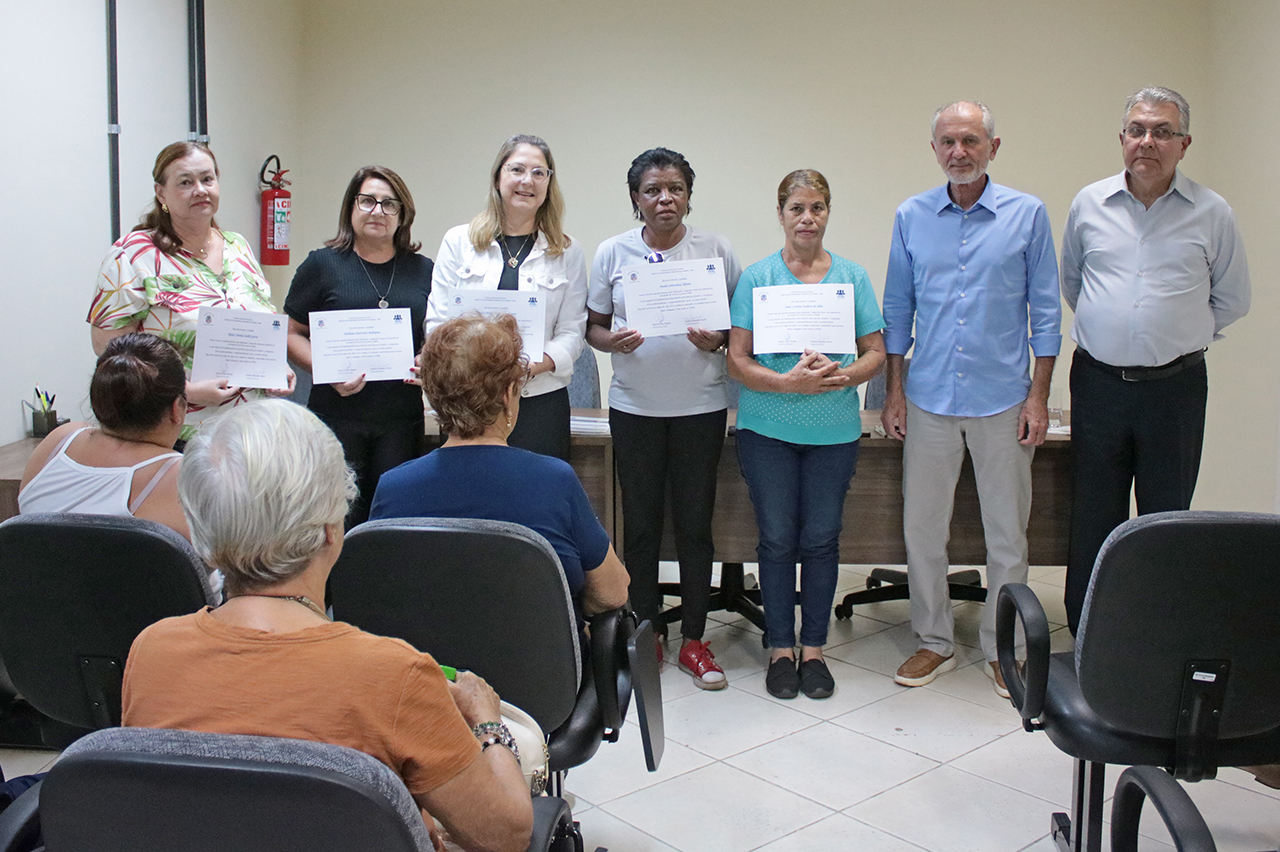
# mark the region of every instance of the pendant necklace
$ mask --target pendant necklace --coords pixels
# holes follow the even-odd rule
[[[394,279],[398,257],[393,258],[393,267],[387,291],[385,294],[379,292],[374,284],[371,276],[363,259],[357,253],[357,257],[360,262],[362,267],[371,286],[379,297],[378,308],[385,309],[389,307],[387,299],[394,284]]]
[[[534,236],[535,232],[526,236],[519,250],[513,254],[508,247],[507,242],[511,237],[504,235],[499,242],[504,254],[508,256],[506,264],[514,270],[520,264],[521,260],[520,255],[524,253],[528,247],[530,239]]]

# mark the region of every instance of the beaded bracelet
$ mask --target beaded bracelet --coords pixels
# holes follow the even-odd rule
[[[500,722],[482,722],[472,728],[473,733],[481,743],[482,752],[493,745],[500,745],[508,749],[514,756],[519,763],[520,755],[515,739],[506,725]]]

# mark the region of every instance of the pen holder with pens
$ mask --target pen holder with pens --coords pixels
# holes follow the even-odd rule
[[[56,410],[51,409],[47,410],[32,410],[32,438],[44,438],[58,426],[70,421],[58,419]]]

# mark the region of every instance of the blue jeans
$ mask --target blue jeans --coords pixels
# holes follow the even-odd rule
[[[766,623],[766,641],[770,648],[793,648],[795,644],[795,604],[796,562],[800,562],[801,645],[819,647],[825,644],[838,575],[839,547],[844,500],[856,468],[858,441],[829,445],[803,445],[772,439],[747,430],[737,430],[736,441],[740,469],[748,485],[760,534],[758,549],[759,578]]]

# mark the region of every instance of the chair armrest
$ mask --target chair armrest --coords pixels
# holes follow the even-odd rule
[[[605,739],[615,742],[625,716],[630,695],[630,682],[626,643],[630,615],[629,608],[625,606],[589,616],[591,665],[603,724],[606,730]]]
[[[546,796],[532,798],[534,822],[532,836],[527,852],[550,852],[554,840],[565,832],[572,832],[572,816],[568,803],[562,798]]]
[[[1174,840],[1177,852],[1216,852],[1216,847],[1209,828],[1185,789],[1171,776],[1159,767],[1135,766],[1124,771],[1119,777],[1115,791],[1111,819],[1111,852],[1137,852],[1139,823],[1144,801],[1149,797]]]
[[[0,852],[13,852],[32,848],[40,834],[39,807],[39,795],[43,780],[24,792],[7,807],[0,815]]]
[[[1035,721],[1043,711],[1050,658],[1049,626],[1042,606],[1033,591],[1026,584],[1008,583],[1001,587],[996,604],[996,639],[1000,670],[1010,694],[1010,700],[1021,715],[1025,730],[1036,730]],[[1015,628],[1018,621],[1022,623],[1025,636],[1027,658],[1024,671],[1019,673],[1016,657]]]

